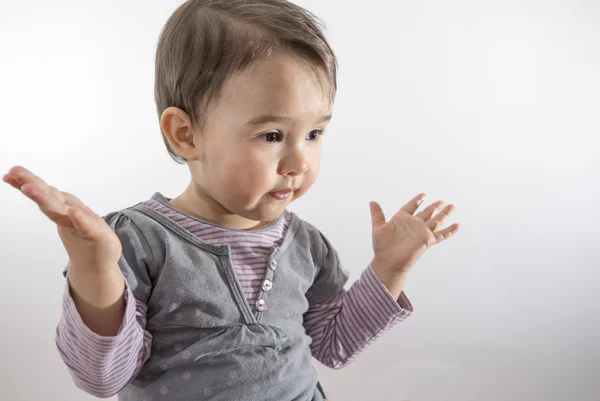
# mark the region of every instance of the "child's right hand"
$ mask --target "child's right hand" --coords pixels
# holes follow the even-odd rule
[[[37,204],[42,212],[51,220],[57,224],[60,237],[69,257],[69,268],[94,273],[99,273],[107,269],[113,269],[118,265],[118,261],[122,252],[122,245],[117,236],[104,220],[73,195],[59,190],[47,184],[41,179],[23,167],[15,166],[3,177],[4,181],[16,188]]]

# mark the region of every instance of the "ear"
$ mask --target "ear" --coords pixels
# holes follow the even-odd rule
[[[160,123],[161,129],[170,145],[177,155],[181,156],[188,161],[198,160],[198,150],[196,146],[196,140],[191,120],[188,114],[182,110],[175,107],[169,107],[162,112]]]

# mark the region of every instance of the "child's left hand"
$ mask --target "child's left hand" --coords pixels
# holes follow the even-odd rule
[[[433,245],[439,244],[456,233],[459,227],[456,223],[442,230],[436,231],[448,218],[455,209],[454,205],[448,205],[441,212],[434,214],[444,205],[444,201],[437,201],[416,215],[414,214],[425,198],[425,194],[419,194],[403,207],[387,222],[379,204],[375,202],[370,203],[373,230],[372,234],[374,254],[372,265],[376,271],[384,272],[388,275],[399,276],[405,276],[420,257]]]

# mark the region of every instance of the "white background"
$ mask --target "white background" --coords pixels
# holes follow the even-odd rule
[[[363,400],[458,401],[557,400],[596,401],[600,399],[599,247],[600,197],[600,4],[592,0],[383,1],[305,0],[300,3],[323,18],[340,61],[339,88],[333,119],[326,137],[322,174],[314,189],[291,209],[319,227],[334,243],[355,280],[371,258],[369,200],[379,200],[388,216],[419,191],[457,206],[454,221],[463,224],[458,236],[428,252],[415,268],[405,289],[416,308],[413,316],[368,349],[354,364],[338,372],[318,367],[324,387],[333,401]],[[4,173],[15,164],[26,166],[60,189],[75,193],[102,215],[149,198],[156,190],[173,198],[184,190],[189,178],[187,167],[172,163],[163,146],[153,103],[154,51],[161,27],[180,1],[0,1],[0,171]],[[54,345],[54,331],[60,315],[66,256],[54,227],[26,197],[4,183],[0,187],[0,314],[0,379],[2,400],[92,400],[73,385]]]

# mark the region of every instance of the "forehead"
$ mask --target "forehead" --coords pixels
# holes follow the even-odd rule
[[[221,98],[217,105],[217,109],[235,109],[238,114],[248,115],[270,113],[288,116],[297,120],[318,118],[331,113],[333,103],[329,94],[324,80],[320,79],[320,73],[296,56],[276,54],[267,59],[258,60],[245,69],[231,77],[224,86]]]

